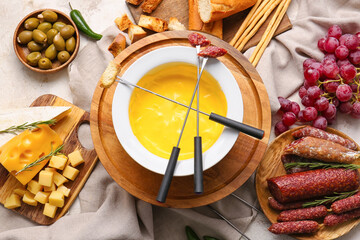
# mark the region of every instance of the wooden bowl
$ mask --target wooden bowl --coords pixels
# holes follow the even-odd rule
[[[275,223],[280,212],[271,208],[268,203],[268,199],[271,195],[267,186],[267,179],[277,176],[285,175],[286,172],[281,161],[281,157],[284,147],[293,141],[292,133],[305,126],[301,126],[290,130],[278,136],[268,147],[263,159],[262,159],[257,170],[256,179],[256,191],[260,205],[264,213],[271,223]],[[335,239],[349,232],[353,228],[360,223],[360,219],[354,219],[338,225],[330,227],[322,224],[319,230],[313,234],[303,234],[291,235],[295,238],[305,240],[326,240]],[[353,140],[345,134],[335,129],[327,128],[326,131],[351,140]],[[355,164],[360,164],[360,160],[356,160]],[[360,148],[357,144],[357,150],[360,150]]]
[[[71,19],[71,18],[64,13],[58,10],[52,9],[41,9],[30,13],[21,20],[17,26],[14,33],[13,42],[15,52],[19,60],[27,67],[32,70],[36,72],[43,73],[53,73],[58,71],[64,68],[74,59],[78,52],[80,44],[80,39],[79,32],[75,24]],[[37,67],[34,67],[28,64],[26,60],[26,57],[30,52],[26,45],[19,44],[17,41],[17,37],[19,33],[26,29],[24,27],[24,22],[29,18],[36,17],[45,10],[50,10],[55,12],[58,16],[58,21],[63,22],[74,27],[75,31],[74,37],[76,41],[75,49],[68,60],[62,64],[56,59],[52,61],[52,68],[47,70],[41,69]],[[44,56],[44,50],[41,50],[42,56]]]

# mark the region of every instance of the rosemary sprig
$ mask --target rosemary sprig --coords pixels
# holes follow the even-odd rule
[[[344,168],[349,170],[353,170],[360,169],[360,165],[352,164],[333,163],[315,162],[292,162],[290,163],[285,163],[284,166],[286,170],[291,168],[298,167],[307,167],[311,169],[324,168],[324,169],[335,168]]]
[[[56,123],[56,120],[54,119],[50,120],[44,121],[39,121],[30,123],[26,122],[20,125],[16,126],[12,126],[6,129],[2,130],[0,130],[0,134],[3,133],[10,133],[15,134],[20,131],[27,130],[27,129],[32,130],[39,127],[38,126],[38,125],[45,124],[52,125]]]
[[[16,175],[24,171],[30,171],[32,170],[28,168],[30,168],[39,165],[39,163],[45,160],[54,155],[55,155],[60,151],[61,151],[64,145],[60,145],[54,152],[51,146],[51,152],[48,154],[40,158],[35,161],[24,166],[25,167],[14,174]]]
[[[334,192],[335,196],[327,196],[322,199],[311,201],[313,202],[307,202],[302,205],[304,208],[307,207],[311,207],[320,205],[325,204],[331,203],[336,201],[339,200],[347,198],[353,195],[358,192],[358,190],[354,190],[354,191],[340,193]]]

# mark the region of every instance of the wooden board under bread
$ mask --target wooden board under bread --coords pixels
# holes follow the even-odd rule
[[[280,212],[271,208],[268,203],[268,199],[271,195],[267,186],[267,179],[277,176],[285,175],[286,172],[281,161],[281,157],[284,147],[295,140],[292,136],[293,132],[301,128],[299,127],[290,130],[280,135],[269,145],[263,158],[258,167],[256,177],[256,190],[259,202],[264,213],[271,223],[275,223]],[[335,239],[349,232],[353,228],[360,223],[360,219],[354,219],[332,227],[321,225],[320,230],[313,234],[305,234],[291,235],[296,238],[303,240],[326,240]],[[340,136],[347,139],[353,140],[343,133],[337,130],[331,128],[327,128],[326,131]],[[359,160],[354,163],[356,164],[360,164]],[[359,145],[356,150],[360,150]]]
[[[67,187],[71,189],[69,197],[65,197],[65,204],[63,208],[58,208],[58,209],[54,218],[50,218],[44,215],[43,214],[43,204],[38,203],[36,207],[28,205],[22,202],[22,206],[12,210],[40,224],[47,225],[52,224],[66,213],[77,196],[88,178],[97,161],[97,155],[94,149],[85,149],[80,143],[78,139],[78,129],[81,124],[85,123],[89,123],[90,118],[90,114],[84,110],[56,96],[48,94],[41,96],[34,101],[31,106],[71,106],[71,112],[64,118],[51,128],[57,132],[64,143],[64,147],[61,152],[67,155],[77,149],[80,151],[85,163],[75,167],[80,170],[79,174],[74,181],[70,181],[64,184]],[[14,177],[0,164],[0,203],[4,204],[6,198],[12,193],[13,189],[24,186]]]
[[[183,24],[188,28],[188,0],[163,0],[155,10],[149,15],[156,17],[169,21],[169,17],[175,17]],[[248,9],[243,11],[224,19],[223,26],[223,41],[230,42],[233,37],[246,17],[250,9]],[[263,34],[275,11],[273,11],[266,21],[252,38],[245,46],[243,50],[244,51],[251,47],[256,45],[260,40]],[[292,28],[289,18],[285,15],[278,28],[274,34],[277,35]],[[137,24],[141,14],[145,14],[139,6],[135,6],[131,4],[127,4],[130,11]]]

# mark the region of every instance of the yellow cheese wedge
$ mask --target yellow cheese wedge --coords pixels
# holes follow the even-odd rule
[[[41,162],[37,165],[33,167],[29,168],[29,171],[24,171],[16,175],[14,174],[25,167],[25,165],[29,164],[35,161],[41,157],[48,154],[53,150],[59,147],[62,143],[62,141],[56,132],[51,129],[48,125],[40,125],[39,128],[35,129],[31,131],[27,130],[18,135],[14,137],[0,148],[0,163],[24,185],[28,183],[45,165],[49,160],[49,158]]]
[[[8,197],[6,199],[4,205],[5,208],[11,209],[19,207],[21,207],[21,205],[20,196],[14,193],[13,193]]]

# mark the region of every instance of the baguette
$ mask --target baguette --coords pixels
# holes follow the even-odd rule
[[[131,4],[136,5],[136,6],[140,4],[143,0],[127,0],[125,1]]]
[[[186,30],[186,28],[178,19],[174,17],[170,17],[168,27],[168,29],[172,31],[181,30]]]
[[[115,57],[123,50],[125,49],[126,45],[126,40],[125,36],[120,33],[115,37],[115,38],[108,48],[108,51]]]
[[[140,26],[131,24],[129,27],[128,32],[128,33],[131,43],[133,43],[142,38],[146,36],[147,34]]]
[[[115,24],[116,24],[120,31],[124,31],[129,28],[130,25],[133,24],[131,20],[129,19],[127,14],[126,13],[121,16],[122,17],[117,17],[115,20]]]
[[[150,13],[152,13],[157,7],[161,2],[163,0],[145,0],[141,6],[140,6],[143,10],[143,12]]]
[[[159,18],[149,16],[145,15],[141,15],[139,20],[138,23],[139,26],[152,30],[156,32],[162,32],[168,29],[168,25],[166,21]]]
[[[120,65],[114,62],[115,61],[110,61],[108,65],[102,75],[100,79],[101,83],[101,87],[105,88],[109,88],[114,82],[118,73],[120,70]]]
[[[205,23],[207,23],[225,18],[248,8],[252,6],[256,3],[256,0],[202,0],[198,0],[199,12],[201,20]]]

